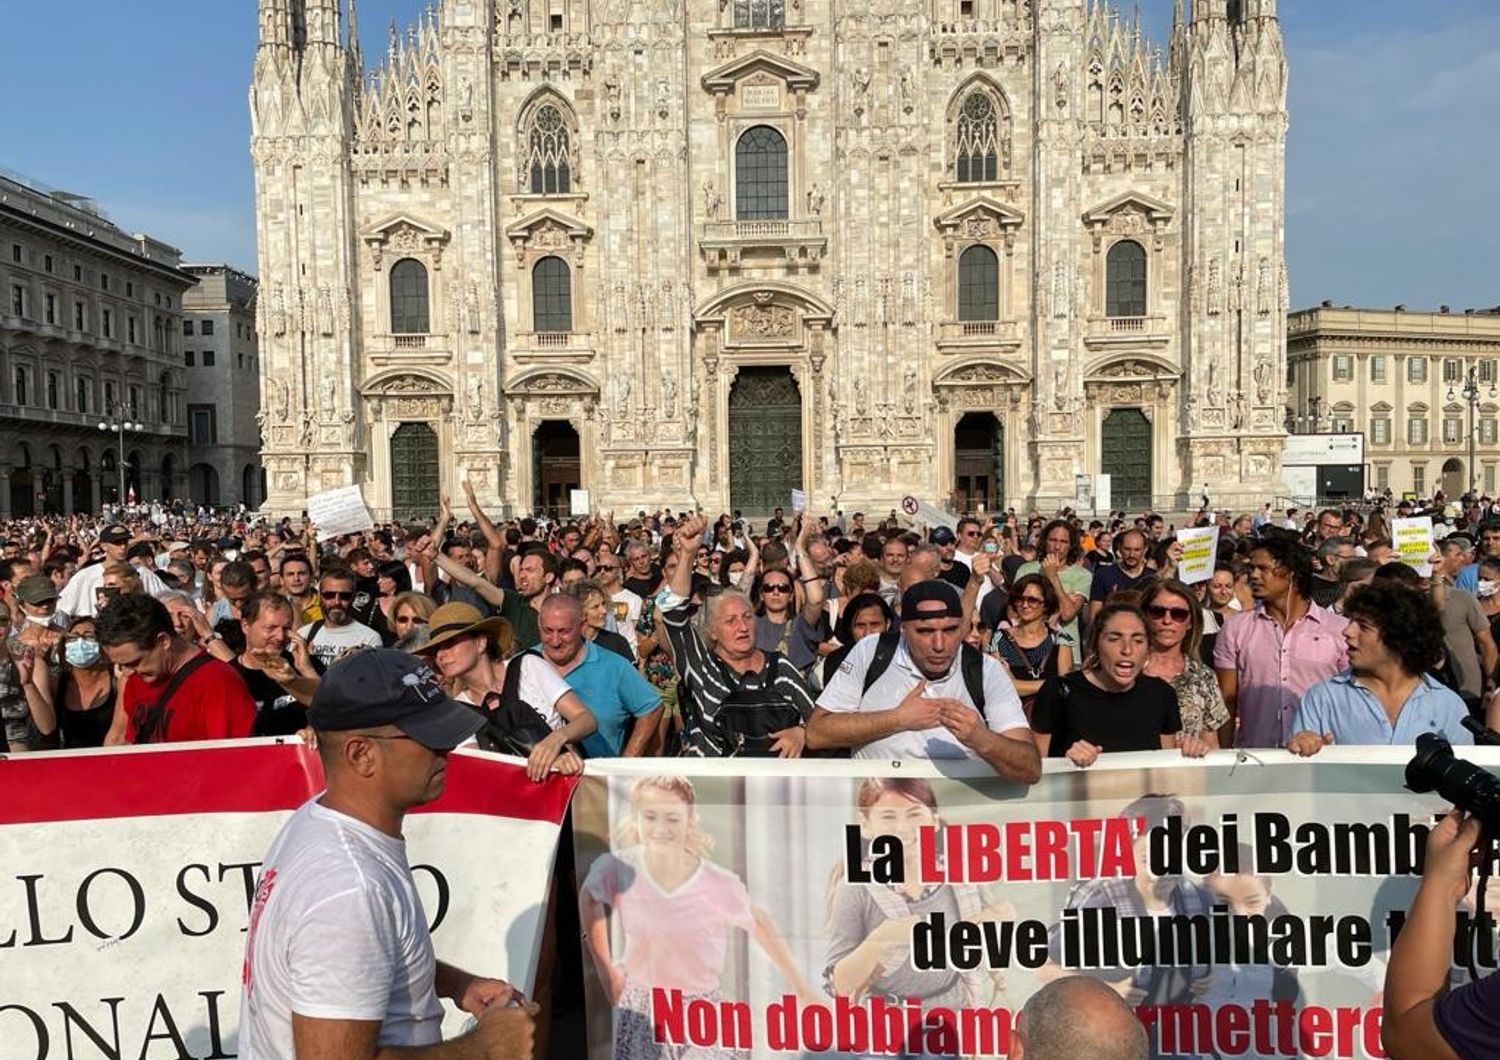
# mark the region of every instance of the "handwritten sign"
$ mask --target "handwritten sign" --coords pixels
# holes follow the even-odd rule
[[[1393,538],[1400,562],[1416,570],[1419,575],[1429,577],[1432,571],[1429,559],[1433,551],[1433,525],[1431,516],[1397,518],[1392,520]]]
[[[807,492],[801,489],[793,489],[791,492],[791,510],[795,513],[801,513],[807,510],[808,496]]]
[[[321,541],[347,534],[373,529],[373,520],[364,500],[359,486],[347,486],[311,495],[307,498],[307,516],[316,525],[318,539]]]
[[[1178,564],[1178,579],[1187,584],[1194,584],[1210,579],[1216,563],[1219,534],[1219,526],[1186,528],[1178,532],[1177,539],[1183,549],[1182,557]]]
[[[569,493],[570,501],[570,517],[587,517],[590,513],[590,495],[588,490],[582,489],[571,489]]]

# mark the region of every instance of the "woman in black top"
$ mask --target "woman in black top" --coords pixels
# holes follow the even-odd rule
[[[1001,623],[993,636],[990,647],[1007,669],[1028,717],[1034,707],[1036,697],[1047,679],[1072,670],[1072,649],[1070,639],[1061,631],[1052,629],[1050,623],[1059,610],[1059,598],[1049,579],[1042,574],[1034,573],[1019,578],[1012,588],[1009,599],[1010,618]]]
[[[889,604],[877,593],[865,592],[854,595],[844,606],[835,629],[835,638],[840,646],[827,655],[822,664],[822,685],[826,686],[857,642],[865,636],[882,634],[890,629],[894,616]]]
[[[1202,757],[1210,748],[1203,740],[1184,735],[1176,694],[1169,683],[1142,673],[1149,652],[1145,616],[1132,604],[1106,604],[1095,617],[1083,671],[1051,678],[1041,687],[1030,719],[1041,756],[1066,757],[1080,768],[1092,765],[1100,753],[1178,748],[1185,757]]]
[[[44,745],[69,749],[102,746],[111,724],[118,690],[113,669],[95,639],[94,619],[89,616],[79,616],[72,619],[63,638],[63,664],[58,674],[53,701],[56,705],[57,728],[50,738],[44,737]]]

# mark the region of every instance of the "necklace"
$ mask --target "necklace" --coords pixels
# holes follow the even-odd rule
[[[1052,641],[1050,633],[1046,633],[1040,643],[1032,648],[1025,648],[1015,639],[1013,631],[1007,627],[1005,631],[1005,644],[1010,646],[1019,657],[1009,651],[1004,652],[1007,657],[1007,661],[1017,668],[1023,668],[1027,671],[1024,676],[1026,680],[1039,680],[1042,676],[1042,672],[1051,653]]]

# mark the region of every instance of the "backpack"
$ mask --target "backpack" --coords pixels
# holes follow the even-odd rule
[[[724,740],[722,752],[724,757],[775,757],[773,733],[803,725],[801,715],[796,706],[774,696],[774,686],[781,656],[778,651],[764,651],[765,665],[760,674],[766,677],[765,685],[746,695],[745,684],[751,674],[739,675],[739,680],[731,694],[723,700],[712,721]]]
[[[984,658],[982,653],[965,642],[960,647],[960,665],[965,687],[977,710],[984,716],[986,700],[984,692],[983,665]],[[865,672],[862,693],[867,693],[889,667],[895,657],[900,640],[900,631],[888,631],[879,635],[876,649]]]
[[[485,724],[476,735],[478,746],[483,750],[526,758],[537,744],[553,731],[543,716],[521,698],[519,689],[523,663],[528,653],[522,652],[509,660],[497,705],[491,705],[491,695],[486,695],[484,703],[474,708],[485,720]]]

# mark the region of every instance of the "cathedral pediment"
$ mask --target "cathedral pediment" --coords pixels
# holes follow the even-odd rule
[[[511,241],[519,263],[524,264],[528,253],[547,254],[581,250],[583,244],[592,237],[593,228],[572,216],[552,207],[544,207],[505,227],[505,235]]]
[[[1022,384],[1030,381],[1030,374],[1021,366],[988,361],[970,361],[955,366],[933,379],[933,387],[973,387],[1000,384]]]
[[[740,83],[754,78],[771,79],[784,83],[790,91],[801,94],[816,89],[820,79],[819,72],[784,57],[762,49],[758,49],[742,57],[731,61],[705,74],[700,81],[708,92],[723,96],[732,93]]]
[[[388,250],[397,255],[426,254],[435,268],[440,268],[442,250],[449,240],[450,234],[447,229],[428,224],[407,213],[395,213],[360,229],[360,237],[370,248],[374,267],[380,270],[384,251]]]
[[[1024,222],[1024,214],[1007,204],[987,195],[980,195],[967,200],[939,215],[935,220],[936,227],[946,235],[981,239],[992,238],[1003,233],[1009,238],[1014,236],[1014,230]]]
[[[1114,196],[1095,206],[1083,215],[1084,222],[1089,225],[1108,225],[1115,216],[1123,214],[1140,214],[1152,227],[1169,221],[1174,212],[1173,208],[1164,202],[1142,193],[1131,191]]]
[[[1153,381],[1168,382],[1178,380],[1180,373],[1176,366],[1166,359],[1145,354],[1135,353],[1125,356],[1106,357],[1089,366],[1085,374],[1085,382],[1090,384],[1126,381]]]

